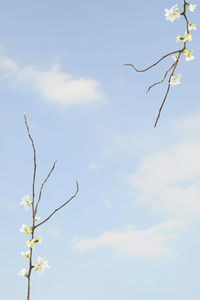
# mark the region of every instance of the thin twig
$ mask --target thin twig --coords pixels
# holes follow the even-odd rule
[[[188,18],[186,14],[186,8],[188,4],[188,2],[187,2],[184,0],[183,0],[184,2],[183,8],[183,12],[181,14],[185,19],[187,26],[187,33],[190,33],[189,28],[189,22]]]
[[[44,223],[48,221],[56,212],[62,208],[67,204],[73,199],[75,198],[79,190],[79,185],[77,180],[76,183],[76,191],[73,196],[70,197],[66,202],[56,209],[44,220],[40,223],[35,226],[35,229],[40,226]]]
[[[171,87],[171,83],[170,83],[172,75],[173,76],[178,64],[181,54],[181,52],[180,52],[176,61],[173,69],[171,74],[170,75],[168,82],[168,87],[165,95],[161,105],[159,109],[159,110],[154,126],[154,128],[156,128],[158,121],[160,117],[160,115],[166,100]]]
[[[158,64],[160,62],[167,57],[173,54],[175,54],[181,51],[179,50],[175,50],[177,51],[174,51],[165,55],[160,59],[150,66],[145,69],[140,69],[140,70],[136,68],[133,64],[123,64],[126,66],[130,66],[137,72],[145,72],[147,71]]]
[[[51,175],[54,169],[57,162],[58,161],[55,161],[52,167],[47,176],[43,182],[40,188],[39,196],[38,199],[35,209],[35,216],[36,216],[38,208],[38,206],[40,202],[42,194],[43,188],[45,184]]]
[[[155,86],[160,84],[164,82],[167,76],[167,75],[172,68],[174,67],[175,63],[173,63],[171,67],[166,71],[162,80],[155,83],[149,87],[146,93],[148,93],[152,87],[153,88]]]
[[[156,128],[158,121],[160,117],[161,112],[164,105],[170,89],[171,85],[172,84],[168,83],[168,87],[164,98],[159,110],[156,120],[154,126],[154,128]]]
[[[30,133],[29,126],[27,120],[25,112],[24,115],[24,119],[28,135],[28,136],[30,140],[32,145],[34,157],[34,169],[33,174],[32,191],[32,208],[33,218],[34,216],[34,207],[35,191],[35,185],[36,171],[37,167],[36,162],[36,151],[33,139]]]

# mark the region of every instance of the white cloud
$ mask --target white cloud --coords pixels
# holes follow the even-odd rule
[[[58,103],[62,105],[77,104],[87,104],[97,101],[102,98],[102,94],[100,90],[100,82],[90,78],[74,78],[69,74],[61,71],[58,64],[53,65],[49,70],[45,71],[41,70],[37,67],[33,66],[28,66],[22,67],[16,62],[12,59],[6,56],[0,56],[0,69],[3,75],[2,79],[6,80],[9,82],[17,84],[26,84],[32,89],[37,92],[39,96],[49,101]]]
[[[18,72],[19,70],[18,64],[15,61],[8,57],[4,56],[0,56],[0,67],[2,71],[9,72]]]
[[[142,159],[137,170],[131,175],[130,175],[128,180],[134,192],[135,196],[134,200],[138,200],[139,202],[148,206],[151,212],[167,217],[172,218],[170,217],[184,218],[187,220],[193,219],[200,220],[200,144],[193,143],[189,145],[185,144],[180,144],[165,150],[162,150],[147,157]]]
[[[127,254],[149,258],[156,258],[162,255],[167,255],[173,252],[170,246],[170,240],[179,238],[186,226],[191,226],[193,222],[199,224],[200,218],[200,140],[199,136],[200,122],[200,116],[197,115],[192,117],[186,118],[172,123],[172,128],[165,135],[166,141],[163,146],[159,145],[154,139],[150,144],[150,149],[146,147],[145,152],[150,154],[139,153],[134,160],[134,165],[137,160],[138,164],[130,175],[125,177],[130,186],[129,196],[134,200],[134,208],[138,205],[152,214],[156,214],[163,218],[163,223],[154,226],[143,230],[131,228],[117,232],[106,232],[94,238],[76,238],[73,247],[81,251],[86,251],[102,247],[111,248],[119,254]],[[127,153],[126,149],[120,148],[122,157]],[[121,145],[120,138],[119,145]]]
[[[170,220],[170,221],[160,224],[154,226],[144,230],[137,230],[131,225],[126,228],[122,231],[118,232],[106,232],[99,236],[95,238],[91,239],[86,239],[74,238],[74,248],[78,250],[83,251],[93,250],[100,247],[104,247],[113,249],[118,254],[123,254],[137,256],[143,258],[157,258],[164,255],[169,255],[173,253],[172,249],[167,246],[167,241],[174,239],[184,228],[182,221],[178,220]]]
[[[186,118],[187,117],[182,117],[181,119],[175,120],[172,123],[173,128],[178,135],[176,136],[184,140],[185,140],[188,142],[192,140],[194,141],[198,141],[199,140],[200,122],[200,117],[199,113],[194,113],[196,114],[191,115]]]

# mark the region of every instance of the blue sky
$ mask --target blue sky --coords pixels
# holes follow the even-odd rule
[[[155,68],[146,73],[138,74],[123,64],[132,62],[139,68],[146,67],[165,54],[178,48],[176,36],[185,32],[185,25],[183,19],[172,23],[165,21],[164,9],[176,4],[181,7],[183,1],[137,1],[133,0],[115,1],[79,1],[7,1],[1,2],[0,21],[0,95],[1,103],[0,120],[1,148],[0,189],[1,245],[1,295],[3,299],[25,300],[26,290],[26,280],[17,275],[20,269],[27,266],[19,253],[25,250],[25,239],[19,232],[20,225],[29,223],[31,213],[24,210],[20,203],[23,196],[31,193],[32,171],[32,149],[26,133],[23,117],[25,111],[36,144],[38,163],[37,184],[38,188],[56,158],[58,162],[55,171],[45,188],[38,215],[44,218],[73,194],[75,190],[75,181],[79,180],[80,192],[74,201],[38,230],[44,241],[33,254],[48,258],[50,268],[41,278],[33,273],[32,290],[32,300],[61,298],[75,300],[123,300],[152,300],[199,299],[200,244],[199,240],[200,202],[200,130],[199,75],[200,59],[198,30],[193,32],[192,47],[194,51],[195,60],[186,63],[183,57],[176,71],[182,74],[181,85],[172,88],[156,130],[153,125],[168,82],[155,88],[146,96],[145,91],[150,84],[160,79],[173,61],[170,57]],[[198,24],[199,6],[194,13],[188,13],[192,22]]]

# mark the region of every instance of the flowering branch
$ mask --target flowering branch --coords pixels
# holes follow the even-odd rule
[[[172,55],[172,56],[175,61],[165,73],[163,79],[153,84],[148,88],[147,93],[149,92],[151,88],[164,82],[167,77],[168,73],[171,71],[168,81],[168,86],[163,100],[159,109],[157,117],[154,126],[155,128],[157,124],[159,119],[164,105],[171,87],[171,85],[174,86],[180,84],[180,80],[181,76],[180,74],[175,74],[175,71],[177,67],[180,60],[181,55],[184,54],[187,61],[194,59],[194,56],[192,56],[193,49],[189,51],[187,48],[187,43],[191,41],[192,37],[190,31],[192,29],[196,30],[196,25],[189,22],[187,14],[187,8],[192,12],[195,10],[196,6],[187,2],[186,0],[183,0],[183,11],[181,14],[180,12],[176,5],[172,6],[172,8],[170,9],[165,9],[166,15],[165,13],[166,20],[168,20],[172,22],[174,22],[174,20],[178,19],[182,16],[183,16],[186,22],[186,30],[185,35],[181,36],[179,35],[177,38],[177,42],[184,42],[184,44],[182,48],[178,50],[169,53],[163,56],[157,61],[155,63],[144,69],[138,69],[132,64],[125,64],[125,66],[130,66],[137,72],[145,72],[147,71],[158,64],[163,60],[169,56]],[[179,55],[175,56],[173,54],[177,54]]]
[[[23,224],[21,228],[20,227],[20,232],[24,232],[26,237],[30,234],[30,239],[25,243],[30,250],[26,252],[21,252],[22,256],[28,259],[28,271],[23,268],[18,274],[27,278],[27,300],[30,300],[31,278],[32,269],[34,269],[39,275],[43,273],[46,268],[49,268],[48,261],[43,258],[39,257],[33,264],[33,252],[34,248],[37,244],[41,243],[42,240],[40,236],[35,237],[35,232],[36,228],[40,226],[51,218],[57,211],[61,209],[66,205],[73,199],[75,198],[79,190],[79,186],[76,180],[76,192],[63,204],[56,209],[43,221],[36,225],[35,223],[39,221],[41,217],[37,217],[38,206],[39,206],[41,199],[44,186],[47,181],[51,175],[55,168],[57,160],[55,161],[51,169],[45,179],[41,185],[38,198],[36,205],[35,204],[35,185],[37,165],[36,162],[36,150],[33,139],[30,133],[29,127],[25,113],[24,116],[25,125],[27,130],[28,136],[31,142],[33,150],[33,156],[34,166],[33,170],[32,193],[32,199],[28,196],[24,196],[22,200],[21,204],[25,206],[26,210],[32,207],[32,226],[27,226]]]

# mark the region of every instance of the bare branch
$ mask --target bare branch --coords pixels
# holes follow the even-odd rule
[[[173,63],[171,67],[166,71],[162,80],[155,83],[149,87],[146,93],[148,93],[152,87],[153,88],[155,86],[160,84],[163,83],[167,76],[167,75],[172,68],[174,67],[175,63]]]
[[[169,82],[168,85],[168,87],[164,98],[159,110],[156,120],[154,125],[154,129],[157,125],[158,121],[160,117],[161,112],[164,105],[169,92],[171,86]]]
[[[32,190],[32,213],[34,219],[34,207],[35,191],[35,185],[36,171],[37,167],[36,162],[36,151],[33,139],[30,133],[29,126],[27,120],[25,112],[24,115],[24,119],[28,135],[29,138],[31,142],[33,150],[34,158],[33,157],[34,161],[34,168],[33,173]]]
[[[154,125],[154,129],[157,125],[158,121],[160,117],[160,115],[166,100],[171,86],[170,81],[172,76],[173,76],[178,64],[179,60],[180,60],[181,52],[180,52],[175,63],[174,62],[174,66],[171,74],[169,78],[168,85],[168,87],[164,98],[160,107],[156,120]]]
[[[40,202],[42,194],[43,188],[45,184],[51,175],[54,169],[57,162],[58,161],[55,161],[50,171],[45,179],[42,184],[40,188],[39,196],[38,199],[35,209],[35,216],[36,216],[38,208],[38,206]]]
[[[183,50],[182,48],[181,50],[177,50],[167,54],[163,56],[163,57],[153,64],[145,69],[140,70],[136,68],[133,64],[125,64],[125,66],[130,66],[137,72],[145,72],[149,70],[150,69],[155,66],[164,59],[169,56],[177,53]]]
[[[79,190],[79,185],[77,180],[76,182],[76,191],[73,196],[70,197],[66,202],[56,209],[43,221],[35,226],[35,229],[41,225],[49,220],[55,213],[66,205],[73,199],[75,198]]]
[[[186,14],[186,8],[188,4],[189,3],[184,0],[183,12],[181,14],[185,19],[187,26],[187,33],[190,33],[189,28],[189,22],[188,18]]]

